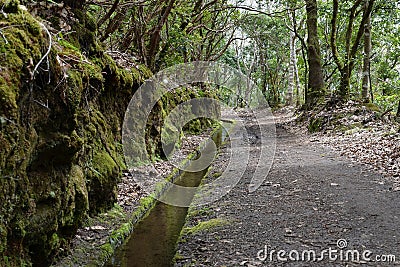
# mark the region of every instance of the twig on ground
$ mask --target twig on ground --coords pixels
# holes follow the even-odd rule
[[[52,46],[52,38],[51,34],[48,29],[47,29],[43,23],[39,23],[46,32],[49,38],[49,45],[47,50],[45,54],[40,60],[35,67],[33,71],[33,74],[32,81],[35,77],[35,75],[39,67],[45,58],[50,54]]]
[[[1,120],[5,120],[5,121],[10,123],[14,125],[15,126],[17,126],[17,123],[12,120],[5,117],[0,117],[1,118],[0,122]]]
[[[381,119],[383,119],[385,115],[386,115],[393,111],[393,108],[391,108],[387,110],[381,115]]]
[[[8,44],[8,40],[7,39],[1,30],[0,29],[0,34],[4,40],[6,44]]]
[[[1,15],[2,13],[4,17],[7,18],[8,17],[7,13],[4,12],[5,3],[4,3],[1,8],[0,11]]]
[[[50,110],[48,102],[48,99],[45,105],[44,103],[43,103],[37,100],[33,100],[34,102],[47,109]]]

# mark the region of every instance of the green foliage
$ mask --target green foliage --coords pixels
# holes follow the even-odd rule
[[[397,106],[400,99],[400,95],[394,94],[396,95],[391,95],[387,96],[383,95],[377,95],[375,98],[375,102],[382,110],[386,111],[391,109],[394,112],[398,111],[397,110]]]
[[[392,108],[396,111],[400,93],[400,37],[400,29],[394,21],[399,21],[400,17],[399,4],[395,2],[379,0],[376,2],[372,22],[373,57],[371,63],[372,72],[371,77],[373,84],[374,97],[376,102],[384,111]]]

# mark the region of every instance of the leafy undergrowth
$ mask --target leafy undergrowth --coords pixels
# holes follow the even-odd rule
[[[310,141],[320,143],[331,148],[352,161],[366,164],[373,171],[379,172],[386,177],[389,184],[393,184],[392,191],[400,191],[400,125],[391,115],[381,111],[372,104],[363,104],[354,101],[350,101],[345,104],[327,109],[326,108],[305,113],[296,113],[293,108],[285,108],[277,112],[277,116],[281,118],[281,122],[284,127],[292,133],[299,134],[312,133]]]

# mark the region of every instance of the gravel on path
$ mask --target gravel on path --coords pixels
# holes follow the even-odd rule
[[[374,172],[362,165],[349,160],[330,149],[310,140],[304,136],[299,137],[277,126],[277,146],[273,166],[262,186],[252,193],[248,192],[248,186],[258,161],[250,159],[245,173],[235,188],[227,195],[218,201],[205,206],[191,207],[185,229],[216,219],[229,222],[199,231],[184,231],[178,244],[175,266],[366,266],[400,266],[400,192],[391,190],[391,186],[381,174]],[[225,169],[229,160],[230,149],[229,145],[223,148],[206,179],[211,180]],[[241,145],[248,147],[252,154],[256,154],[260,143],[242,139]],[[253,121],[244,115],[243,119],[251,136]],[[377,262],[383,259],[390,262]]]

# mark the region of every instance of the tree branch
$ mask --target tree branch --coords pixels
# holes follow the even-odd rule
[[[104,22],[110,18],[117,8],[120,1],[121,0],[115,0],[114,3],[110,9],[98,22],[98,27],[100,27],[103,23],[104,25]]]
[[[359,27],[356,38],[351,49],[350,54],[350,65],[353,65],[355,60],[354,58],[359,46],[359,44],[364,33],[364,26],[368,18],[372,11],[372,10],[375,0],[367,0],[369,1],[367,5],[368,5],[366,10],[364,11],[362,20],[359,26]]]
[[[342,71],[343,67],[342,63],[340,62],[337,45],[337,25],[338,9],[339,5],[338,0],[333,0],[333,11],[331,21],[331,39],[330,37],[331,46],[333,57],[335,62],[338,67],[339,71]]]
[[[49,45],[47,50],[45,54],[40,60],[35,67],[33,71],[32,81],[33,80],[34,80],[37,70],[45,58],[50,54],[52,46],[52,37],[49,31],[45,26],[43,23],[39,23],[46,32],[49,38]]]

